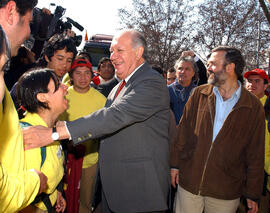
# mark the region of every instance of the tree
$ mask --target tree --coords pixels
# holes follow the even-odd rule
[[[260,5],[263,10],[264,13],[266,17],[269,24],[270,26],[270,12],[264,0],[259,0]],[[268,3],[270,3],[270,0],[268,0]]]
[[[259,53],[269,47],[269,28],[265,18],[256,1],[252,0],[237,0],[239,1],[231,0],[203,0],[205,1],[197,6],[198,10],[196,13],[196,21],[195,19],[192,25],[196,27],[193,36],[193,41],[194,47],[198,52],[203,53],[205,57],[210,50],[219,45],[225,45],[234,46],[242,50],[246,58],[248,70],[257,66],[257,59],[263,57]]]
[[[247,69],[251,69],[257,67],[266,68],[266,56],[265,52],[270,45],[269,35],[270,31],[266,16],[264,16],[259,1],[249,0],[204,0],[199,1],[177,0],[133,0],[133,5],[130,10],[124,9],[119,10],[122,28],[133,28],[142,32],[145,36],[149,46],[148,56],[148,60],[152,65],[159,66],[164,69],[171,67],[184,49],[192,49],[203,59],[205,59],[210,50],[220,45],[225,45],[234,46],[242,50],[247,62]]]
[[[147,59],[149,63],[156,66],[160,66],[161,68],[166,70],[173,65],[176,60],[180,55],[181,50],[188,46],[188,27],[187,29],[188,11],[192,8],[186,3],[189,1],[173,0],[133,0],[132,9],[119,9],[119,14],[122,28],[133,28],[143,33],[148,44],[148,55]]]

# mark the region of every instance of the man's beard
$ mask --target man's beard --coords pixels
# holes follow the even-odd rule
[[[209,74],[208,79],[208,83],[218,87],[222,85],[226,82],[227,78],[227,76],[224,68],[220,71],[218,71],[214,73],[213,71],[208,71]],[[211,75],[211,79],[210,77]]]

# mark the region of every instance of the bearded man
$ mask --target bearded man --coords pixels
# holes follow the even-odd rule
[[[193,93],[186,104],[179,126],[177,139],[174,144],[171,151],[171,179],[173,187],[178,184],[178,194],[176,202],[176,212],[187,213],[212,213],[216,212],[223,213],[233,213],[237,210],[241,195],[246,198],[249,210],[248,213],[254,213],[258,211],[258,201],[262,192],[264,169],[264,143],[265,121],[263,108],[259,100],[245,89],[238,80],[242,75],[245,65],[245,61],[240,51],[235,48],[225,46],[221,46],[212,50],[209,58],[207,67],[208,77],[208,84],[195,88]]]

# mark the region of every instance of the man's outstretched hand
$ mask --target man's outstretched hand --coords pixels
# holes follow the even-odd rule
[[[25,150],[46,146],[51,143],[54,142],[51,136],[52,136],[52,128],[48,128],[43,126],[31,126],[29,127],[23,128],[23,132],[24,146]],[[57,132],[58,132],[60,137],[59,140],[64,139],[68,139],[70,136],[67,130],[63,121],[58,121],[56,125]]]

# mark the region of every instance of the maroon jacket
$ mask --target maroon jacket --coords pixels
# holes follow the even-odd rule
[[[229,114],[216,138],[212,144],[214,118],[215,114],[215,104],[216,98],[214,94],[212,85],[204,85],[195,89],[193,93],[185,106],[184,112],[180,122],[177,138],[171,149],[171,166],[179,168],[179,184],[186,190],[194,194],[228,200],[235,199],[243,195],[251,199],[259,199],[262,191],[264,170],[264,158],[265,122],[264,111],[259,99],[242,87],[240,99]]]

